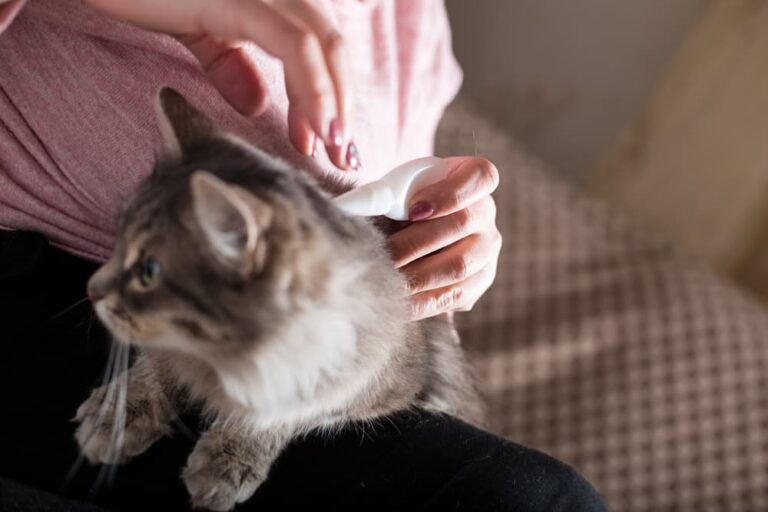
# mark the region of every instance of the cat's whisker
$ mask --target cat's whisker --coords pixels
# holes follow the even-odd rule
[[[110,436],[110,443],[107,454],[108,459],[114,459],[123,439],[125,417],[122,412],[125,408],[127,381],[127,370],[129,349],[127,345],[119,344],[117,359],[113,378],[110,384],[108,394],[112,395],[116,394],[114,402],[105,400],[107,404],[112,403],[112,410],[114,414]],[[104,464],[99,469],[96,480],[91,490],[91,496],[97,495],[105,483],[112,485],[117,468],[117,464]]]
[[[170,410],[172,415],[171,422],[176,426],[176,430],[178,431],[188,439],[192,441],[197,441],[200,436],[193,432],[182,420],[180,416],[176,410],[173,406],[170,400],[168,400]]]
[[[117,390],[117,370],[119,363],[120,354],[122,353],[123,347],[117,342],[112,340],[112,349],[116,352],[110,363],[107,372],[105,372],[104,380],[101,386],[107,386],[107,391],[100,407],[96,421],[94,424],[94,431],[96,430],[96,426],[101,425],[113,400]],[[88,438],[94,433],[90,432]]]
[[[90,316],[90,311],[87,311],[82,317],[72,328],[71,330],[75,330],[86,323],[89,320]]]
[[[59,317],[70,311],[88,300],[88,297],[84,297],[57,313],[48,318],[47,321],[50,321]]]
[[[89,313],[89,321],[88,326],[86,332],[86,343],[87,345],[90,341],[91,331],[96,318],[95,312],[92,309]]]
[[[360,446],[362,447],[363,444],[366,436],[365,427],[365,423],[364,421],[360,423],[360,429],[362,434],[359,447]],[[357,425],[356,423],[356,427],[357,429]]]
[[[107,391],[103,399],[95,422],[93,423],[94,427],[82,445],[86,446],[92,437],[98,430],[98,426],[103,425],[103,421],[107,414],[109,408],[112,403],[116,393],[118,384],[117,379],[117,375],[120,361],[119,361],[123,348],[118,341],[112,340],[112,344],[110,352],[110,359],[102,383],[102,387],[107,386]]]
[[[174,424],[177,431],[178,431],[187,438],[192,441],[196,441],[199,439],[199,435],[192,431],[184,422],[181,418],[181,416],[176,409],[173,404],[173,400],[169,397],[166,396],[166,400],[171,416],[170,422]]]
[[[127,400],[129,349],[128,345],[121,345],[119,368],[120,373],[117,378],[118,386],[118,392],[114,410],[115,417],[112,424],[113,428],[110,441],[109,458],[115,460],[116,454],[123,450],[127,410]],[[109,487],[113,484],[117,469],[118,464],[108,465],[106,482]]]
[[[114,428],[117,432],[112,449],[115,451],[122,451],[124,447],[127,415],[128,374],[128,370],[130,350],[128,346],[124,346],[122,366],[122,372],[120,376],[120,393],[118,398],[117,411],[117,419],[114,424]],[[116,476],[118,465],[114,463],[110,468],[107,477],[107,485],[112,487]]]
[[[112,340],[110,343],[110,348],[104,373],[101,383],[102,388],[110,382],[113,375],[115,365],[115,361],[118,349],[116,341]],[[80,453],[66,474],[61,485],[61,489],[66,489],[73,481],[86,459],[85,455]],[[107,400],[105,397],[99,412],[99,422],[106,412],[105,407]],[[88,434],[83,445],[86,446],[96,431],[95,426]]]
[[[368,436],[369,440],[374,441],[376,436],[378,435],[377,429],[376,428],[378,424],[377,425],[377,420],[374,418],[369,418],[371,419],[366,419],[365,422],[369,428],[369,432],[371,431],[373,432],[373,436],[369,433],[368,432]]]
[[[398,433],[400,435],[402,435],[402,433],[397,425],[393,422],[389,416],[384,416],[381,418],[389,422],[395,429]]]
[[[107,473],[109,470],[109,465],[105,464],[99,467],[99,470],[94,484],[91,488],[89,494],[89,499],[93,499],[100,491],[107,477]]]
[[[59,488],[63,491],[67,489],[71,484],[85,461],[85,457],[82,453],[78,455],[75,461],[70,468],[64,478]]]

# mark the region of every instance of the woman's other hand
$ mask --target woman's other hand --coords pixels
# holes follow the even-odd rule
[[[173,35],[190,49],[197,58],[212,83],[232,106],[244,115],[257,115],[263,112],[269,99],[267,89],[254,64],[238,42],[251,41],[268,53],[282,61],[289,104],[288,120],[290,140],[301,153],[312,156],[318,143],[324,143],[333,163],[343,169],[358,169],[361,162],[356,147],[350,138],[349,113],[352,93],[346,64],[344,41],[332,22],[309,0],[86,0],[87,4],[103,13],[146,29]]]
[[[411,223],[390,236],[390,248],[396,267],[402,270],[407,277],[411,294],[410,299],[412,318],[420,319],[455,311],[469,311],[491,285],[495,277],[502,239],[496,224],[496,206],[491,194],[498,185],[499,175],[495,166],[487,160],[473,157],[455,157],[446,159],[450,171],[445,179],[417,192],[411,200],[409,215]]]

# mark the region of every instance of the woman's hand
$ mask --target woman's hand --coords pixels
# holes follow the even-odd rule
[[[105,14],[147,29],[173,35],[190,49],[197,58],[212,83],[232,106],[244,115],[259,115],[267,107],[267,89],[254,64],[237,42],[252,41],[268,53],[282,61],[289,104],[288,120],[290,140],[299,151],[307,155],[313,155],[319,140],[323,142],[333,163],[342,169],[361,167],[356,147],[349,137],[351,91],[348,73],[345,66],[343,39],[330,20],[309,0],[86,0],[87,4]]]
[[[499,178],[498,171],[492,163],[484,159],[471,157],[453,157],[445,160],[451,170],[444,180],[418,191],[411,200],[409,215],[411,224],[390,236],[390,248],[396,266],[407,275],[411,295],[410,299],[412,319],[421,319],[449,312],[470,310],[494,281],[502,240],[501,235],[495,224],[496,208],[492,193],[497,187]]]

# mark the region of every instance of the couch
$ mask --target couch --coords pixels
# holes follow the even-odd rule
[[[496,283],[472,312],[458,315],[458,323],[491,411],[491,428],[500,434],[553,455],[573,465],[592,481],[614,511],[768,511],[768,313],[762,303],[700,262],[680,255],[670,243],[638,229],[598,200],[590,199],[527,153],[507,134],[490,123],[466,100],[460,100],[448,109],[437,136],[438,155],[477,154],[497,163],[502,179],[497,192],[498,222],[505,239]]]

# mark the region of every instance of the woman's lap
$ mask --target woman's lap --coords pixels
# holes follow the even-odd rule
[[[502,439],[451,418],[414,411],[364,425],[354,425],[332,435],[310,435],[293,443],[276,462],[269,479],[252,499],[237,510],[260,510],[309,505],[338,510],[379,509],[438,510],[603,510],[602,502],[589,484],[567,466],[547,456]],[[107,356],[107,333],[94,321],[87,301],[65,311],[71,305],[85,297],[85,283],[95,265],[48,246],[38,234],[0,232],[0,296],[3,336],[0,345],[0,400],[4,409],[0,426],[0,509],[27,503],[49,503],[51,510],[77,507],[77,503],[52,503],[64,496],[76,500],[89,500],[100,469],[83,465],[63,489],[66,474],[78,456],[70,417],[102,375]],[[101,485],[92,501],[106,508],[132,510],[156,508],[166,510],[186,509],[186,493],[178,476],[194,441],[177,432],[172,439],[164,439],[128,464],[118,468],[112,486]],[[184,417],[186,424],[194,424],[195,417]],[[38,488],[53,494],[35,494]]]

